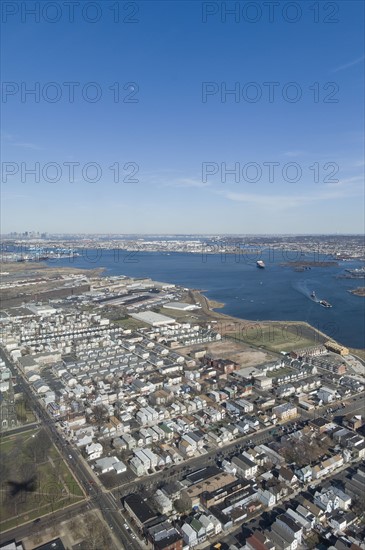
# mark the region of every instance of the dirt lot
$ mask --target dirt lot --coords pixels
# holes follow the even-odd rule
[[[79,294],[88,290],[85,284],[80,284],[77,290],[77,280],[75,280],[76,287],[64,286],[71,281],[66,279],[71,275],[84,275],[88,278],[93,277],[100,276],[103,270],[101,268],[88,270],[84,270],[70,267],[50,267],[43,263],[28,263],[18,262],[16,263],[4,263],[0,264],[2,285],[10,284],[0,290],[0,299],[3,308],[8,307],[16,307],[24,303],[31,301],[44,301],[61,298],[74,294]]]
[[[102,272],[104,268],[87,269],[83,269],[72,267],[50,266],[43,262],[1,262],[0,265],[2,274],[3,273],[15,274],[20,277],[29,275],[34,276],[41,275],[46,277],[50,277],[61,274],[66,275],[71,273],[86,274],[90,276],[96,276]]]
[[[186,354],[195,349],[200,349],[203,347],[207,349],[207,353],[214,358],[221,358],[233,360],[243,367],[246,366],[256,366],[276,359],[271,354],[263,350],[256,350],[241,343],[228,340],[223,340],[219,342],[215,342],[203,345],[198,345],[179,348],[179,352]]]

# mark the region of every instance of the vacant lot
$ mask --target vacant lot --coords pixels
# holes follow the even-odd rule
[[[112,539],[110,531],[105,523],[99,510],[91,511],[86,513],[78,510],[76,516],[70,509],[69,518],[61,523],[54,521],[50,527],[46,528],[40,523],[35,525],[30,535],[22,540],[26,550],[30,550],[41,545],[48,543],[53,539],[61,536],[66,548],[77,548],[80,550],[97,550],[106,548],[111,550],[115,548]]]
[[[125,329],[136,330],[143,328],[150,326],[149,325],[131,317],[127,317],[129,318],[115,320],[112,322],[120,326]]]
[[[303,323],[282,323],[276,322],[274,323],[252,323],[249,325],[242,325],[238,331],[233,332],[227,331],[225,337],[230,337],[236,340],[246,342],[258,347],[262,347],[266,349],[277,353],[281,351],[288,351],[310,347],[316,345],[324,340],[315,330]]]
[[[1,438],[0,447],[0,475],[1,479],[0,494],[0,529],[4,531],[81,500],[84,498],[83,492],[44,430],[39,429]]]
[[[241,367],[250,366],[254,366],[266,363],[267,362],[273,360],[273,356],[265,351],[251,348],[250,346],[238,341],[234,341],[233,339],[224,338],[223,340],[206,344],[202,344],[180,348],[179,347],[179,352],[186,354],[190,353],[193,349],[199,349],[203,348],[207,349],[207,354],[214,358],[222,358],[231,360],[237,362]]]

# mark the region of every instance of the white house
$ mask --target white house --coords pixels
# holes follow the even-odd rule
[[[103,448],[101,444],[99,443],[91,443],[87,445],[86,445],[85,449],[87,453],[88,457],[88,460],[95,460],[101,457],[101,456],[103,452]]]
[[[275,495],[268,490],[264,490],[260,488],[257,492],[257,496],[259,500],[264,506],[269,508],[275,505],[276,501]]]
[[[191,548],[192,548],[198,544],[197,532],[188,524],[186,523],[185,522],[181,529],[181,531],[183,538],[184,542]]]
[[[237,474],[248,479],[253,477],[257,474],[258,465],[254,462],[242,454],[237,457],[233,457],[231,462],[232,466],[236,468]]]
[[[104,457],[106,458],[101,458],[95,461],[95,467],[101,471],[101,473],[106,473],[114,470],[117,473],[121,473],[126,471],[126,467],[124,463],[123,463],[116,457]]]

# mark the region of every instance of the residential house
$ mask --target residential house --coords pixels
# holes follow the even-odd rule
[[[292,470],[284,466],[281,466],[278,473],[278,477],[279,481],[282,481],[293,488],[298,485],[298,479],[296,475],[292,472]]]
[[[238,456],[233,457],[231,462],[232,466],[236,468],[237,474],[248,479],[253,477],[256,475],[258,467],[256,463],[251,460],[246,456],[241,454]]]
[[[91,443],[87,445],[86,444],[85,450],[88,456],[87,455],[88,460],[95,460],[101,457],[101,456],[103,452],[103,448],[101,444],[99,443]]]
[[[260,488],[257,493],[257,497],[262,504],[266,507],[269,508],[275,505],[276,501],[276,496],[269,490],[264,490]]]

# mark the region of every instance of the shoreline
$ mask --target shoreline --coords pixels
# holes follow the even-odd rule
[[[216,310],[224,308],[226,304],[204,296],[205,289],[188,289],[187,294],[188,300],[201,306],[201,311],[208,321],[221,322],[221,329],[226,337],[236,338],[247,344],[276,353],[274,348],[275,339],[282,342],[284,347],[298,348],[298,343],[304,342],[303,348],[322,344],[325,340],[337,341],[305,321],[281,320],[282,321],[268,319],[257,321],[236,317]],[[106,267],[91,268],[78,268],[70,266],[62,266],[48,265],[42,262],[35,264],[14,263],[11,267],[9,263],[6,267],[10,268],[10,275],[15,276],[21,272],[28,270],[34,273],[37,269],[42,272],[65,274],[76,273],[88,275],[93,278],[108,276]],[[359,353],[365,360],[365,351],[361,348],[351,348],[355,353]],[[256,331],[256,337],[252,337],[252,331]],[[285,334],[288,338],[285,343]],[[341,345],[347,346],[339,341]]]
[[[269,335],[271,328],[280,330],[293,335],[295,341],[295,333],[287,330],[289,326],[294,329],[303,329],[303,333],[308,333],[314,337],[311,345],[313,346],[322,344],[325,341],[332,341],[344,345],[340,342],[329,336],[325,333],[314,327],[305,321],[285,321],[267,320],[255,321],[232,316],[214,310],[224,307],[224,303],[214,301],[209,299],[203,294],[204,290],[189,290],[189,296],[196,299],[196,303],[201,305],[203,313],[214,321],[219,322],[219,320],[228,324],[228,329],[231,323],[234,328],[243,329],[243,333],[249,329],[251,330],[257,328],[263,330],[268,329]],[[265,344],[264,337],[265,333],[262,331],[262,342],[257,338],[259,344],[258,348],[267,350],[273,353],[273,348]],[[354,352],[359,353],[365,358],[365,350],[355,348],[351,348]],[[247,341],[247,345],[253,345],[252,341]],[[292,348],[295,349],[294,340]],[[300,335],[297,330],[298,340]],[[219,303],[219,306],[214,305]]]

